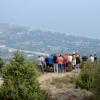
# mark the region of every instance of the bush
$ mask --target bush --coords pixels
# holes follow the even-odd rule
[[[9,64],[8,64],[2,68],[2,75],[4,82],[2,86],[0,88],[0,99],[3,100],[5,99],[10,100],[46,100],[45,93],[44,91],[40,89],[40,85],[37,80],[37,75],[36,66],[35,62],[31,62],[27,60],[26,59],[23,54],[22,52],[16,51],[14,54],[14,55]]]
[[[94,78],[93,87],[94,85],[93,91],[93,95],[94,93],[95,100],[100,100],[100,63],[99,61],[95,67],[95,71],[93,72],[94,74],[93,73]]]
[[[2,60],[4,59],[0,57],[0,75],[2,72],[2,68],[5,64],[4,60]]]
[[[91,93],[92,91],[95,99],[96,100],[100,100],[100,62],[92,62],[88,61],[85,65],[85,68],[82,69],[80,74],[79,75],[76,80],[76,87],[79,87],[84,88],[91,91]]]
[[[80,74],[79,75],[76,80],[76,87],[80,87],[88,90],[92,90],[94,86],[93,86],[92,82],[93,84],[94,78],[93,73],[92,73],[94,70],[95,63],[93,63],[89,61],[87,61],[85,65],[85,68],[82,69]]]

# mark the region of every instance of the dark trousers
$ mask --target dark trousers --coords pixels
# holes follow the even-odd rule
[[[62,71],[62,64],[58,64],[58,73],[61,73]]]

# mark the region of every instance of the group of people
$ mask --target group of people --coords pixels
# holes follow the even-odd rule
[[[95,53],[93,57],[90,53],[90,57],[87,57],[85,52],[84,54],[81,58],[80,55],[77,50],[76,52],[74,52],[71,54],[65,53],[65,55],[63,55],[59,54],[58,56],[55,54],[53,54],[49,56],[46,56],[45,59],[42,55],[40,56],[39,57],[36,61],[38,65],[39,71],[43,72],[41,73],[48,72],[53,72],[62,73],[70,71],[73,69],[75,69],[75,73],[78,73],[79,72],[79,68],[81,60],[85,65],[85,61],[86,63],[87,59],[90,59],[92,63],[93,62],[97,60],[97,57]]]

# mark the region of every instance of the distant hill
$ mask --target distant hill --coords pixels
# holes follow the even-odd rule
[[[50,54],[54,53],[59,54],[65,54],[66,52],[71,53],[74,51],[79,51],[79,52],[82,56],[84,52],[88,54],[92,54],[96,53],[98,56],[100,53],[100,40],[98,39],[93,39],[85,37],[72,35],[68,35],[64,33],[54,32],[42,30],[30,28],[31,27],[24,27],[19,25],[3,23],[0,23],[0,55],[5,56],[3,57],[9,58],[14,50],[15,49],[21,50],[32,51],[32,52],[27,52],[28,57],[29,56],[36,55],[32,53],[34,50],[34,52],[38,52]]]

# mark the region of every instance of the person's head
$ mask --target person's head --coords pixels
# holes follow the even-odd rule
[[[53,54],[50,55],[53,57]]]
[[[67,55],[68,55],[68,53],[64,54]]]
[[[58,57],[61,57],[61,54],[59,54]]]
[[[90,57],[92,57],[92,54],[90,54]]]
[[[50,55],[46,55],[46,58],[50,57],[48,56]]]
[[[71,53],[74,55],[75,53],[76,52]]]
[[[86,56],[86,53],[84,53],[84,56]]]
[[[78,54],[78,51],[76,51],[76,54]]]
[[[56,56],[56,54],[53,55]]]
[[[93,55],[96,56],[96,54]]]

